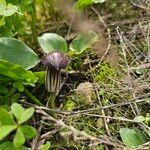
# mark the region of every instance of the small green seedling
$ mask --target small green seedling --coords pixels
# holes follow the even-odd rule
[[[11,107],[11,112],[9,112],[5,109],[4,108],[0,108],[0,141],[4,140],[7,136],[9,140],[9,136],[12,132],[16,131],[16,132],[13,138],[13,145],[17,148],[21,148],[24,144],[26,140],[31,139],[36,135],[36,131],[33,127],[26,124],[27,121],[33,116],[34,112],[34,108],[26,108],[28,109],[23,108],[20,104],[16,103],[13,103]]]

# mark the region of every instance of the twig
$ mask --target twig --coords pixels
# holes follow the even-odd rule
[[[122,35],[119,30],[119,28],[116,28],[117,33],[120,40],[122,50],[123,58],[124,56],[125,66],[127,70],[126,69],[127,75],[129,78],[130,80],[131,74],[130,76],[129,68],[130,68],[128,63],[126,51],[125,51],[127,48],[124,42]],[[130,105],[133,112],[136,117],[139,113],[138,107],[136,103],[133,103],[133,106],[132,104]],[[135,111],[134,109],[135,107]],[[132,84],[132,81],[131,82]],[[133,94],[133,91],[132,92]]]
[[[106,23],[105,23],[104,19],[97,10],[93,7],[91,7],[91,8],[98,17],[99,20],[103,25],[106,29],[108,28]]]
[[[143,95],[142,95],[138,97],[132,99],[127,102],[120,103],[116,104],[108,105],[109,106],[104,106],[96,108],[86,109],[87,110],[74,111],[70,112],[68,111],[64,111],[53,109],[45,108],[47,107],[38,106],[30,104],[28,105],[31,105],[36,108],[39,109],[50,111],[54,111],[53,112],[62,114],[67,115],[71,115],[84,113],[94,111],[101,110],[103,107],[103,109],[107,109],[115,107],[119,107],[128,105],[135,102],[136,103],[145,102],[144,98],[143,100],[142,98],[150,96],[150,93],[147,94]]]
[[[139,123],[143,125],[149,130],[150,130],[150,127],[149,127],[142,122],[137,121],[126,118],[122,117],[113,117],[109,116],[101,115],[94,114],[82,113],[82,115],[85,115],[93,117],[105,118],[109,119],[118,120],[122,121],[135,123]],[[149,134],[149,133],[148,132],[148,134]]]
[[[50,137],[52,135],[58,132],[60,129],[54,129],[54,130],[47,132],[42,135],[41,134],[40,140],[46,139]]]
[[[134,6],[147,11],[150,11],[150,9],[141,5],[139,5],[135,3],[131,0],[130,1],[133,6]]]
[[[99,20],[107,30],[109,42],[105,52],[103,56],[101,58],[99,62],[96,66],[92,68],[90,72],[92,72],[99,67],[104,59],[107,55],[110,49],[111,45],[111,37],[110,30],[107,25],[103,18],[102,16],[101,18],[101,16],[97,10],[93,7],[91,7],[92,9],[98,17],[99,19]]]
[[[100,110],[101,110],[102,115],[106,116],[105,115],[105,112],[103,108],[102,109],[102,104],[99,94],[98,89],[99,88],[95,87],[95,91],[97,98],[99,102],[99,104],[101,108]],[[108,125],[107,124],[106,120],[107,119],[103,118],[104,125],[107,133],[110,137],[111,136]],[[90,69],[92,69],[90,62],[89,63]],[[92,74],[93,80],[95,83],[95,79],[94,78]],[[107,150],[107,146],[105,146],[106,148]]]
[[[118,26],[123,25],[134,24],[140,22],[149,22],[149,20],[150,16],[144,16],[146,17],[141,16],[143,17],[139,18],[125,19],[120,21],[120,20],[112,22],[110,22],[109,26]]]
[[[37,134],[36,137],[33,139],[33,142],[32,142],[32,150],[36,150],[39,145],[38,144],[39,144],[38,141],[39,141],[39,138],[41,133],[41,129],[42,129],[42,124],[40,126],[37,132]],[[38,143],[38,144],[37,143]]]
[[[93,117],[98,117],[110,119],[123,121],[135,123],[139,123],[143,128],[144,126],[144,130],[147,134],[147,136],[148,134],[150,138],[150,132],[149,134],[150,128],[150,127],[149,127],[145,124],[142,122],[137,121],[125,118],[121,117],[113,117],[107,116],[103,115],[105,116],[101,115],[93,114],[82,113],[82,115],[85,115]]]
[[[137,67],[131,67],[130,66],[129,71],[142,69],[146,69],[150,68],[150,63],[145,63],[147,64],[142,64]]]
[[[117,143],[115,143],[105,139],[104,141],[103,139],[92,136],[83,131],[80,131],[75,128],[72,126],[70,126],[66,124],[61,120],[57,120],[51,116],[47,114],[47,113],[42,110],[38,109],[40,110],[36,110],[36,112],[41,114],[45,116],[44,119],[49,120],[54,122],[59,126],[64,127],[62,128],[66,128],[71,131],[74,135],[78,136],[82,136],[91,141],[96,142],[100,142],[100,144],[105,144],[110,145],[116,147],[120,147],[122,148],[123,146]]]
[[[101,107],[103,107],[100,99],[99,93],[96,87],[95,90],[97,97],[98,98],[101,109],[102,115],[105,116],[105,112],[103,108]],[[111,136],[108,125],[107,124],[106,120],[107,119],[103,118],[104,124],[108,135]]]

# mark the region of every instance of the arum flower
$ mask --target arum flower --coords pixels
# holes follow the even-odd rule
[[[53,52],[52,52],[42,57],[41,62],[44,64],[42,65],[53,67],[57,70],[63,69],[66,68],[67,64],[68,64],[68,60],[66,56],[63,54],[59,52],[55,51]]]
[[[65,69],[68,63],[68,61],[67,57],[63,54],[59,52],[55,51],[53,52],[51,52],[42,57],[41,61],[43,65],[47,67],[45,82],[46,89],[51,93],[55,93],[55,95],[59,92],[60,86],[61,75],[61,71],[59,70],[64,69]]]

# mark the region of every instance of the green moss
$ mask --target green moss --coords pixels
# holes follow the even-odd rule
[[[114,68],[109,64],[107,63],[105,63],[101,65],[96,71],[95,76],[95,80],[98,82],[105,82],[110,83],[112,78],[114,78],[116,76],[116,72]]]
[[[70,111],[74,109],[76,104],[75,103],[74,101],[70,100],[68,100],[64,106],[64,109]]]

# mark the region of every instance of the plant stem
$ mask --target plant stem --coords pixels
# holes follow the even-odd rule
[[[50,95],[48,99],[47,106],[48,108],[55,109],[55,100],[56,96],[55,93],[50,93]],[[54,117],[56,117],[56,113],[55,112],[51,112],[51,115]]]
[[[24,91],[23,91],[29,98],[34,104],[36,104],[40,106],[44,106],[38,99],[29,92],[27,88],[24,87]]]
[[[50,95],[48,99],[47,107],[53,109],[55,109],[55,93],[50,93]]]

